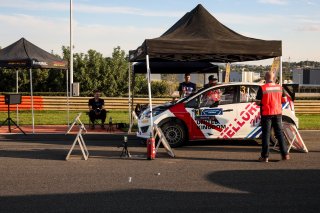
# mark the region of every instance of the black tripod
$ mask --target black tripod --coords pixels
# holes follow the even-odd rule
[[[127,138],[128,137],[124,136],[124,142],[118,147],[123,147],[122,151],[120,155],[120,157],[123,157],[130,158],[131,156],[128,150]]]
[[[15,125],[25,136],[27,134],[18,126],[20,125],[18,125],[11,119],[10,115],[10,111],[9,104],[7,104],[8,106],[8,115],[7,119],[0,125],[1,128],[7,121],[8,125],[8,130],[11,134],[11,123]]]

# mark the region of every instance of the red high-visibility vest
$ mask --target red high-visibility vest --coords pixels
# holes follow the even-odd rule
[[[282,92],[283,94],[282,87],[278,84],[272,83],[268,83],[262,86],[261,85],[262,91],[262,98],[261,102],[262,106],[262,115],[277,115],[282,114]]]

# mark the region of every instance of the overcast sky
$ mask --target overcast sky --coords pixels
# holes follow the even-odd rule
[[[137,48],[145,38],[153,38],[158,37],[170,27],[186,13],[200,3],[214,16],[226,26],[243,35],[256,38],[270,40],[282,40],[283,46],[283,60],[287,62],[290,56],[290,61],[313,60],[320,61],[320,0],[204,0],[200,1],[188,0],[78,0],[74,0],[74,40],[75,52],[86,52],[90,49],[96,50],[109,57],[114,47],[119,46],[126,51]],[[0,46],[3,48],[23,37],[49,52],[53,51],[56,54],[62,55],[61,45],[69,46],[69,0],[0,0]],[[271,60],[259,61],[258,64],[269,64]]]

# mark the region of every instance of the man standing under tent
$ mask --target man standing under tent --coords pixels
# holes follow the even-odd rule
[[[268,162],[269,152],[269,145],[271,132],[271,128],[274,128],[275,135],[279,143],[280,150],[282,158],[282,160],[288,160],[290,159],[284,139],[282,128],[283,130],[282,123],[282,102],[285,101],[285,95],[281,85],[274,83],[275,76],[273,72],[267,72],[265,76],[266,83],[260,87],[257,93],[256,99],[258,100],[257,103],[261,105],[261,115],[262,137],[262,148],[261,155],[259,159],[260,162]]]
[[[190,73],[186,73],[184,79],[185,77],[185,81],[181,83],[180,84],[178,89],[180,97],[182,97],[183,98],[188,96],[196,91],[196,84],[191,82],[191,78]]]

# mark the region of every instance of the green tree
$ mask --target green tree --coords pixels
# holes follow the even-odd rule
[[[14,70],[6,69],[1,68],[0,71],[0,77],[1,75],[0,82],[0,91],[5,92],[14,92],[15,90],[16,81],[15,72]]]
[[[107,94],[111,96],[118,96],[129,93],[128,92],[128,62],[127,57],[124,50],[122,50],[119,46],[113,49],[112,57],[110,58],[106,58],[106,70],[105,77],[104,86],[103,90],[105,94]]]
[[[148,89],[147,80],[144,74],[136,74],[135,77],[135,84],[133,89],[134,93],[134,94],[141,95],[147,95],[148,93]]]

